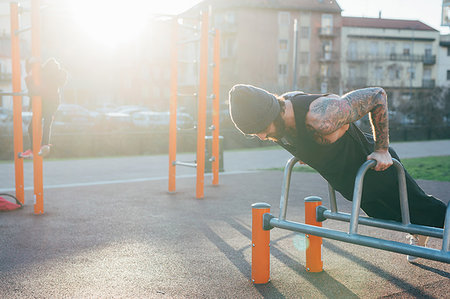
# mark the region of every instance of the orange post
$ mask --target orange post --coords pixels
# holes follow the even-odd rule
[[[168,192],[175,192],[176,188],[176,165],[173,164],[176,159],[177,139],[177,95],[178,71],[177,67],[178,61],[178,47],[177,43],[178,35],[178,27],[177,18],[174,18],[173,23],[172,33],[171,66],[171,87],[170,110],[169,139],[169,179]]]
[[[307,244],[306,255],[306,267],[307,271],[312,272],[319,272],[323,271],[322,252],[322,238],[317,236],[310,235],[306,235],[309,241],[309,244]],[[305,199],[305,224],[317,226],[322,227],[322,223],[316,220],[316,208],[322,204],[322,198],[315,196],[310,196]]]
[[[212,157],[214,157],[212,164],[213,181],[212,182],[213,185],[217,185],[219,182],[219,134],[220,118],[219,120],[220,112],[220,35],[219,30],[216,29],[214,39],[214,48],[213,59],[214,63],[213,78],[213,92],[214,96],[213,103],[212,116],[213,114],[212,123],[214,129],[212,135],[213,135],[212,142]]]
[[[252,205],[252,275],[252,282],[256,284],[264,284],[268,282],[270,277],[270,230],[263,230],[263,215],[266,213],[270,213],[270,205],[266,203],[256,203]]]
[[[33,116],[32,115],[33,134],[33,163],[34,185],[34,200],[35,198],[34,211],[35,214],[44,214],[43,191],[43,159],[39,154],[41,146],[42,132],[42,104],[40,96],[32,96]],[[31,7],[31,22],[32,28],[31,32],[32,40],[32,56],[40,60],[40,0],[32,0]],[[33,69],[33,76],[35,85],[39,87],[40,85],[40,64],[34,64]]]
[[[204,196],[204,180],[205,158],[205,144],[206,122],[206,110],[207,86],[208,80],[207,76],[208,68],[208,38],[209,40],[208,27],[209,13],[203,10],[202,15],[201,30],[200,53],[200,63],[199,86],[198,112],[197,137],[197,167],[196,198],[201,200]]]
[[[24,184],[23,163],[23,159],[19,158],[19,154],[23,152],[23,142],[22,119],[22,96],[13,96],[13,125],[14,147],[15,178],[16,198],[24,205]],[[18,10],[19,8],[18,3],[10,3],[11,25],[11,49],[12,71],[12,91],[18,94],[21,90],[20,45],[20,41],[18,36],[16,33],[19,28],[19,17]]]

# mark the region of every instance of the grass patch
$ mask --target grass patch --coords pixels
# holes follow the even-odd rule
[[[402,160],[403,165],[413,178],[418,179],[438,181],[450,181],[450,156],[439,156],[437,157],[415,158]]]
[[[402,163],[410,175],[415,179],[429,180],[438,181],[446,181],[450,182],[450,156],[439,156],[435,157],[415,158],[406,159],[402,159]],[[316,172],[314,169],[306,165],[296,165],[293,169],[293,171],[298,172]],[[269,170],[274,170],[283,171],[285,168],[273,168]]]

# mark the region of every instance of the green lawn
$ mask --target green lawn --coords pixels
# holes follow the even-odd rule
[[[437,157],[415,158],[406,159],[402,159],[402,162],[406,169],[413,178],[418,179],[438,181],[450,181],[450,156],[439,156]],[[304,172],[315,172],[315,170],[310,167],[306,165],[299,165],[295,166],[293,171]],[[278,168],[272,170],[282,170],[284,169]]]

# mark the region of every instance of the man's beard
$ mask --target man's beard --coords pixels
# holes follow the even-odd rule
[[[275,131],[272,135],[267,138],[269,139],[276,142],[280,141],[283,137],[285,137],[287,133],[286,126],[283,119],[281,117],[277,117],[274,121]]]

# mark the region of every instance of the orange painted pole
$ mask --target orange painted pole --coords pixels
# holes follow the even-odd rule
[[[15,185],[16,193],[15,191],[16,198],[24,205],[24,184],[23,163],[23,159],[19,158],[19,154],[23,152],[23,141],[22,118],[22,96],[13,96],[13,125],[14,147],[15,178]],[[21,91],[21,78],[20,55],[20,39],[16,33],[19,28],[19,16],[18,12],[19,8],[18,3],[14,2],[10,3],[11,39],[11,49],[12,71],[12,90],[15,94]]]
[[[263,230],[263,215],[266,213],[270,213],[270,205],[266,203],[256,203],[252,205],[252,259],[251,270],[252,282],[256,284],[264,284],[268,282],[270,277],[270,230]]]
[[[33,134],[33,163],[34,185],[34,200],[35,198],[34,211],[35,214],[44,214],[43,181],[43,159],[39,154],[41,146],[42,132],[42,102],[40,96],[33,96],[32,99],[33,114],[32,118]],[[32,41],[32,56],[36,58],[40,61],[40,4],[40,0],[32,0],[31,5],[31,23],[32,27],[31,31]],[[33,65],[33,76],[35,85],[39,87],[41,83],[40,80],[40,63]]]
[[[322,252],[322,238],[320,237],[307,234],[306,237],[309,241],[307,245],[306,254],[306,267],[307,271],[312,272],[319,272],[323,271]],[[317,226],[322,227],[322,223],[316,220],[316,208],[322,204],[322,198],[315,196],[310,196],[305,199],[305,224]]]
[[[198,111],[197,138],[197,167],[196,198],[201,200],[204,196],[204,180],[205,158],[205,144],[206,122],[206,110],[207,86],[208,80],[207,76],[208,68],[208,38],[209,40],[208,27],[209,14],[206,10],[202,12],[201,32],[200,51],[200,63],[199,86]]]
[[[175,192],[176,188],[176,166],[173,161],[176,161],[177,137],[177,99],[178,67],[178,47],[177,43],[178,39],[178,24],[177,17],[173,19],[171,54],[171,86],[170,109],[169,139],[169,177],[168,192]]]
[[[213,113],[212,124],[214,128],[212,135],[212,157],[214,157],[212,164],[213,181],[212,182],[213,185],[217,185],[219,182],[219,145],[220,113],[220,34],[219,30],[216,29],[214,39],[214,48],[213,59],[214,63],[213,78],[213,92],[214,96],[213,103]]]

